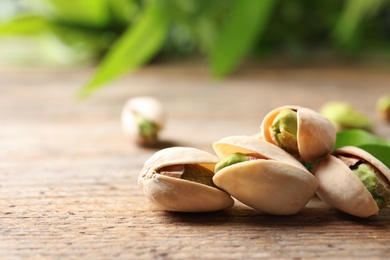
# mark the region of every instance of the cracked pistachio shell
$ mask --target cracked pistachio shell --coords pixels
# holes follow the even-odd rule
[[[158,132],[163,128],[165,121],[165,115],[164,110],[162,105],[156,98],[148,96],[142,96],[129,99],[125,104],[122,110],[121,119],[122,130],[126,135],[135,140],[138,144],[143,145],[153,145],[157,140],[158,136]],[[155,136],[147,137],[142,136],[141,132],[141,128],[139,118],[152,124],[156,127],[156,131]]]
[[[259,140],[253,137],[243,136],[230,136],[222,139],[214,143],[213,147],[220,159],[223,159],[231,154],[239,152],[252,155],[260,159],[252,160],[234,164],[223,168],[214,175],[213,180],[216,185],[227,192],[238,200],[247,205],[262,212],[275,215],[293,215],[300,211],[309,201],[314,195],[318,185],[316,178],[298,161],[292,156],[280,148],[265,141]]]
[[[362,182],[346,164],[334,155],[347,155],[364,160],[381,172],[384,177],[390,181],[390,170],[380,161],[370,154],[360,148],[349,146],[345,146],[334,151],[334,153],[324,158],[314,167],[312,172],[318,180],[319,186],[317,193],[319,197],[330,205],[346,213],[359,217],[369,217],[378,214],[379,209],[373,197]]]
[[[138,184],[143,190],[147,198],[152,202],[161,208],[169,211],[188,212],[204,212],[221,210],[233,206],[234,202],[230,195],[223,191],[217,188],[196,182],[166,175],[160,174],[160,170],[165,167],[183,165],[193,165],[202,166],[210,172],[210,182],[213,174],[213,170],[218,160],[216,156],[201,150],[195,148],[185,147],[172,147],[158,151],[147,160],[138,178]]]
[[[277,145],[272,136],[271,127],[275,118],[277,117],[280,112],[286,109],[290,109],[297,112],[297,130],[298,158],[306,162],[312,162],[330,153],[331,152],[336,140],[336,129],[330,121],[314,110],[308,108],[297,106],[282,106],[270,111],[265,117],[261,125],[261,134],[265,140],[273,144]]]

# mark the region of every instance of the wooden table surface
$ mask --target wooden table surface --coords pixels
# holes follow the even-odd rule
[[[344,100],[371,116],[376,124],[375,133],[390,139],[390,126],[379,119],[375,111],[375,103],[379,96],[390,92],[390,68],[335,67],[267,68],[248,68],[223,81],[212,80],[203,66],[155,65],[115,82],[84,101],[75,98],[80,86],[85,82],[92,71],[78,70],[1,69],[0,77],[0,259],[242,259],[275,258],[352,258],[357,257],[390,258],[390,208],[383,209],[378,216],[368,219],[360,219],[337,211],[315,198],[299,214],[286,217],[266,215],[237,204],[229,210],[211,213],[172,213],[163,211],[151,205],[137,185],[137,177],[145,161],[158,149],[169,146],[190,146],[213,152],[211,144],[221,138],[238,134],[250,135],[258,132],[262,118],[274,107],[289,104],[307,106],[317,110],[326,102],[332,100]],[[168,116],[167,124],[161,135],[162,145],[154,149],[139,148],[122,134],[119,118],[123,104],[129,98],[142,95],[153,95],[162,101]]]

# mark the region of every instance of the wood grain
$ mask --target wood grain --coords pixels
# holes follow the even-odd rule
[[[337,211],[315,198],[297,215],[286,217],[269,216],[250,209],[239,203],[229,210],[211,213],[170,213],[159,210],[148,202],[137,185],[137,177],[145,161],[158,149],[172,145],[196,147],[212,152],[212,142],[229,135],[258,133],[262,118],[267,112],[280,105],[295,104],[318,109],[328,100],[343,100],[349,102],[372,117],[376,125],[375,133],[390,139],[390,127],[376,116],[375,103],[379,96],[389,92],[390,75],[387,68],[320,68],[251,68],[241,71],[227,80],[217,81],[209,78],[206,70],[201,66],[152,66],[111,84],[86,100],[77,100],[76,93],[91,73],[87,70],[23,70],[1,69],[0,75],[0,259],[9,259],[246,259],[269,258],[388,258],[390,254],[390,208],[383,209],[376,218],[359,219]],[[161,145],[154,149],[139,148],[124,137],[120,129],[119,114],[126,99],[141,95],[153,95],[162,101],[167,111],[168,121],[161,137]]]

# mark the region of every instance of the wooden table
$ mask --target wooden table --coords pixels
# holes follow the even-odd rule
[[[244,69],[224,81],[211,79],[203,66],[171,65],[167,66],[155,65],[113,83],[86,100],[78,100],[75,95],[92,71],[85,70],[1,69],[0,77],[0,259],[200,259],[315,258],[352,258],[356,257],[385,258],[390,257],[390,209],[386,208],[375,218],[359,219],[337,211],[317,199],[313,199],[303,211],[293,216],[283,217],[271,216],[254,211],[239,204],[228,210],[220,212],[191,214],[165,212],[151,205],[136,184],[138,175],[145,161],[157,150],[166,146],[190,146],[212,152],[212,142],[229,135],[258,133],[263,116],[273,108],[287,104],[296,104],[318,109],[329,100],[341,100],[349,102],[372,117],[376,124],[376,134],[390,138],[390,127],[378,118],[375,111],[375,103],[379,96],[390,92],[390,68],[333,67],[269,68],[265,67]],[[119,118],[123,104],[129,97],[152,95],[160,99],[166,109],[168,120],[161,137],[163,145],[155,149],[139,148],[122,134]]]

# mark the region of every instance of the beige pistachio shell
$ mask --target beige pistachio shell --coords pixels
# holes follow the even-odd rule
[[[158,151],[147,160],[138,178],[138,183],[149,200],[161,208],[169,211],[192,212],[197,212],[216,211],[231,207],[234,203],[230,195],[220,189],[195,182],[169,176],[159,174],[159,169],[167,166],[193,164],[199,165],[213,171],[215,165],[219,159],[213,155],[199,149],[187,147],[173,147]]]
[[[306,170],[304,166],[288,153],[268,142],[245,136],[233,136],[222,139],[212,145],[221,159],[233,153],[239,152],[248,154],[258,154],[261,159],[257,160],[243,162],[228,166],[220,170],[214,175],[213,180],[215,184],[243,203],[265,213],[277,215],[290,215],[295,214],[303,208],[314,195],[318,185],[316,178]]]
[[[165,113],[162,104],[156,98],[148,96],[139,96],[127,100],[122,110],[121,119],[121,123],[123,132],[128,136],[132,138],[139,138],[140,131],[139,124],[136,119],[136,113],[144,119],[157,125],[161,131],[163,127],[165,122]],[[142,140],[137,140],[142,143]]]
[[[346,154],[353,155],[359,158],[363,159],[368,162],[380,171],[389,181],[390,183],[390,169],[379,160],[369,153],[364,150],[357,147],[351,146],[345,146],[340,148],[339,148],[332,153],[335,155],[339,155]]]
[[[128,100],[127,101],[124,106],[123,113],[125,115],[128,113],[132,114],[137,113],[141,114],[144,118],[152,122],[153,122],[162,127],[164,124],[165,119],[165,115],[163,107],[160,101],[154,97],[148,96],[138,96],[140,97],[135,97]]]
[[[282,106],[273,110],[266,115],[261,125],[261,134],[266,141],[276,144],[272,138],[270,128],[274,120],[280,112],[286,109],[290,109],[297,112],[297,127],[298,125],[297,134],[297,140],[300,160],[301,159],[306,162],[312,162],[330,153],[335,143],[336,137],[336,129],[330,121],[314,110],[308,108],[297,106]]]
[[[388,95],[382,95],[378,100],[376,104],[376,109],[379,116],[384,120],[390,123],[390,94],[386,94]]]
[[[360,180],[346,164],[336,157],[333,155],[351,155],[364,159],[375,167],[390,181],[390,171],[385,165],[370,154],[356,147],[347,146],[338,149],[331,155],[329,155],[320,161],[314,168],[312,172],[318,180],[319,186],[317,193],[319,197],[330,205],[342,211],[355,216],[362,217],[369,217],[378,214],[379,209],[373,197]]]
[[[222,159],[234,153],[241,153],[248,154],[252,153],[257,154],[264,158],[278,161],[282,161],[290,164],[303,170],[307,170],[304,166],[291,155],[280,148],[266,141],[255,138],[250,136],[239,135],[237,136],[231,136],[223,138],[213,143],[214,150],[220,159]]]

